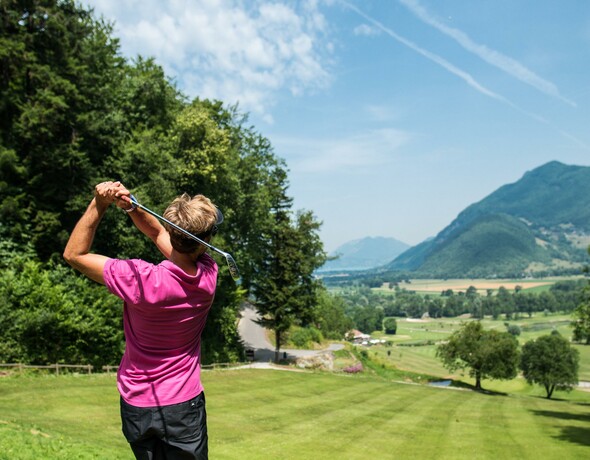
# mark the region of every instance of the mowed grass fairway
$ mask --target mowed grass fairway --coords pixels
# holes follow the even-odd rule
[[[391,382],[374,376],[291,372],[272,370],[205,371],[203,378],[206,387],[211,459],[364,459],[368,458],[423,459],[590,459],[590,393],[574,392],[567,400],[550,400],[528,395],[487,395],[465,390],[445,389]],[[132,455],[121,434],[114,376],[102,375],[64,376],[0,377],[0,459],[132,459]]]

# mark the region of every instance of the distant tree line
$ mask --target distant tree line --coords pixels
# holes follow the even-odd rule
[[[356,327],[364,333],[382,329],[382,320],[387,317],[400,317],[419,318],[426,314],[431,318],[452,317],[469,314],[474,318],[490,317],[509,320],[532,316],[534,314],[572,313],[580,306],[588,281],[581,279],[576,281],[561,281],[553,285],[546,291],[538,293],[529,293],[518,287],[513,292],[501,286],[496,293],[490,289],[483,296],[472,285],[464,292],[457,292],[446,290],[437,295],[425,295],[399,288],[392,289],[390,293],[377,292],[368,288],[351,288],[339,290],[339,295],[344,299],[346,315],[353,320]]]
[[[442,268],[435,271],[381,271],[369,270],[347,273],[345,277],[339,274],[322,273],[323,281],[326,286],[335,287],[363,286],[373,288],[378,288],[384,285],[394,285],[406,280],[413,279],[433,279],[456,278],[467,278],[471,279],[484,278],[491,278],[524,279],[531,276],[531,274],[521,269],[517,269],[504,272],[500,275],[493,271],[488,271],[474,272],[475,268],[469,273],[458,270],[452,275]],[[540,270],[534,272],[534,278],[540,278],[559,276],[576,276],[583,273],[579,266],[559,268],[555,267],[550,270]],[[571,252],[571,261],[582,264],[588,259],[583,252]]]

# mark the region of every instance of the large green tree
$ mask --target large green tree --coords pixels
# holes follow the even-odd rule
[[[17,240],[31,240],[43,260],[60,253],[67,237],[63,222],[73,218],[67,211],[73,197],[85,189],[96,175],[104,158],[120,140],[121,120],[114,116],[116,104],[116,85],[121,76],[124,62],[118,54],[118,40],[111,38],[111,26],[93,18],[91,13],[70,0],[3,0],[0,7],[0,136],[0,215],[5,226],[4,233]]]
[[[444,366],[451,371],[455,371],[459,369],[468,369],[469,375],[475,379],[475,389],[482,390],[481,380],[486,378],[497,379],[510,379],[516,377],[519,359],[518,342],[511,334],[494,330],[484,330],[482,324],[478,321],[471,321],[464,324],[450,336],[448,341],[438,346],[436,354],[442,361]]]
[[[332,339],[341,340],[345,337],[346,333],[352,329],[354,325],[352,319],[347,316],[345,312],[345,301],[341,296],[329,293],[323,286],[318,291],[318,300],[313,312],[313,323],[316,328],[320,330],[325,338]]]
[[[590,345],[590,299],[586,298],[574,311],[572,315],[574,319],[572,323],[573,329],[573,341],[580,342]],[[590,297],[587,293],[586,297]]]
[[[272,220],[268,224],[268,228],[263,229],[261,237],[266,244],[262,247],[264,257],[252,280],[254,302],[261,317],[260,323],[266,327],[273,330],[275,335],[275,360],[279,361],[279,351],[284,335],[293,324],[310,324],[313,319],[313,310],[317,303],[317,295],[319,283],[314,276],[314,271],[325,263],[326,257],[318,233],[320,225],[310,212],[300,212],[293,216],[292,208],[292,200],[286,193],[288,187],[286,170],[277,167],[274,172],[274,186],[270,191]]]
[[[526,380],[530,384],[538,384],[544,386],[547,398],[550,399],[555,390],[561,390],[570,391],[578,382],[579,352],[571,346],[568,341],[558,333],[540,337],[525,344],[522,349],[520,367]]]

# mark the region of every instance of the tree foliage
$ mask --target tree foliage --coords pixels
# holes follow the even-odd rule
[[[385,319],[383,323],[384,329],[386,334],[391,334],[395,335],[397,331],[397,322],[395,318],[389,317]]]
[[[117,84],[125,63],[118,55],[118,41],[110,37],[111,26],[92,18],[91,14],[71,1],[12,0],[3,2],[0,11],[1,71],[0,78],[0,153],[4,167],[1,172],[2,194],[0,201],[0,213],[11,237],[23,241],[31,239],[39,256],[45,259],[60,251],[67,239],[67,232],[63,226],[64,220],[73,218],[68,213],[71,200],[95,178],[105,156],[115,148],[121,128],[116,112]]]
[[[314,310],[314,316],[313,323],[317,329],[319,329],[325,338],[339,340],[345,337],[346,333],[352,329],[354,324],[351,318],[346,315],[346,308],[344,300],[341,296],[337,295],[331,294],[324,288],[320,287],[317,293],[318,295],[317,304]]]
[[[469,369],[469,375],[476,380],[475,389],[482,390],[481,380],[485,378],[498,379],[510,379],[516,377],[519,355],[518,342],[511,334],[494,330],[485,330],[479,321],[472,321],[464,324],[450,336],[448,342],[439,345],[437,349],[437,356],[450,371],[461,369]]]
[[[143,204],[161,213],[172,198],[184,192],[209,195],[225,214],[225,221],[213,244],[230,251],[239,264],[243,279],[242,287],[236,286],[222,262],[216,299],[203,335],[203,358],[205,362],[238,360],[243,353],[237,330],[237,320],[242,299],[253,292],[268,305],[278,307],[278,329],[293,321],[306,325],[313,321],[317,283],[312,274],[325,258],[317,232],[320,225],[310,213],[292,211],[285,163],[275,155],[270,142],[246,124],[247,116],[219,101],[189,100],[180,93],[153,59],[127,60],[120,56],[118,40],[112,36],[112,26],[94,17],[92,12],[72,0],[3,0],[0,7],[0,251],[4,256],[2,312],[12,320],[0,358],[39,362],[68,360],[116,363],[123,341],[111,328],[120,321],[118,300],[63,267],[60,255],[70,232],[91,198],[94,185],[103,180],[121,180]],[[97,232],[93,250],[111,257],[138,257],[157,263],[162,259],[152,243],[137,231],[125,214],[114,208],[107,212]],[[45,351],[34,351],[33,333],[43,337],[59,333],[63,340],[47,340]],[[22,273],[14,268],[21,259],[26,262]],[[108,345],[92,342],[110,337]],[[22,278],[26,272],[34,283]]]
[[[546,391],[546,398],[550,398],[555,390],[571,391],[578,382],[579,354],[577,350],[572,347],[567,340],[558,333],[542,336],[523,345],[520,366],[527,383],[543,385]]]
[[[91,364],[97,367],[118,362],[123,349],[123,334],[121,320],[122,307],[119,300],[107,292],[103,287],[77,275],[70,269],[62,266],[44,267],[37,261],[13,258],[12,266],[2,271],[0,277],[0,328],[3,332],[3,339],[0,343],[0,360],[7,362],[17,362],[38,364],[61,363]]]
[[[277,169],[275,176],[275,193],[271,194],[271,214],[273,218],[261,235],[264,258],[258,268],[258,273],[251,279],[256,308],[261,315],[260,323],[275,332],[275,361],[279,360],[279,349],[285,334],[293,324],[309,325],[313,319],[313,309],[317,303],[318,282],[314,277],[314,271],[327,260],[318,235],[319,225],[310,212],[297,213],[294,217],[291,210],[292,200],[286,193],[287,188],[286,171]]]

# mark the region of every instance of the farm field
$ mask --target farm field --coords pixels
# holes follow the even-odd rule
[[[553,277],[541,279],[449,279],[445,280],[437,279],[415,279],[399,283],[399,288],[423,294],[439,294],[443,291],[451,289],[455,292],[466,291],[470,286],[474,286],[479,294],[485,295],[488,289],[496,291],[502,286],[510,291],[514,291],[516,286],[520,286],[524,291],[531,292],[538,292],[549,289],[550,286],[560,281],[577,279],[581,277]],[[388,284],[384,284],[382,287],[373,289],[376,291],[386,293],[391,291]]]
[[[371,375],[347,375],[316,372],[287,372],[272,370],[205,371],[210,437],[210,459],[363,459],[367,458],[426,459],[489,459],[504,458],[537,459],[542,451],[544,459],[584,459],[590,454],[590,393],[574,392],[565,400],[546,400],[537,396],[519,394],[504,396],[391,382]],[[120,432],[115,377],[111,375],[8,377],[0,378],[0,459],[131,459],[132,455]]]

